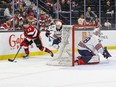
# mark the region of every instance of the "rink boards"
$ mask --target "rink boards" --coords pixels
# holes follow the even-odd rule
[[[20,44],[24,38],[23,33],[24,32],[0,32],[0,43],[1,41],[0,46],[0,60],[8,59],[9,58],[13,58],[17,51],[20,46]],[[109,50],[110,49],[116,49],[116,39],[114,39],[116,36],[116,31],[114,30],[101,30],[101,37],[102,41],[100,42],[104,45],[102,46],[107,46]],[[53,51],[54,53],[58,51],[52,46],[52,42],[53,40],[49,38],[48,39],[45,35],[45,31],[42,31],[41,34],[41,38],[44,46],[47,47]],[[47,54],[45,52],[41,52],[38,48],[36,48],[35,44],[34,44],[30,46],[30,56],[45,55]],[[76,30],[76,37],[79,37],[81,39],[84,33],[85,35],[86,31],[88,34],[88,30]],[[24,55],[24,51],[22,48],[21,51],[20,51],[18,56],[17,57],[19,58],[23,56]]]

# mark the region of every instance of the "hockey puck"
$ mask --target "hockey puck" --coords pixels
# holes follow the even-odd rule
[[[13,61],[16,63],[18,61]]]

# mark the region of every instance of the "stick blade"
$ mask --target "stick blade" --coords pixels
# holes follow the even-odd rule
[[[8,60],[8,61],[13,62],[15,60],[9,59]]]

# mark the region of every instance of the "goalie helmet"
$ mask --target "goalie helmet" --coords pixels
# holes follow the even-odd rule
[[[97,36],[101,35],[100,34],[100,29],[98,28],[96,28],[93,30],[93,34]]]
[[[62,24],[59,20],[57,23],[56,21],[56,26],[60,26],[61,28]]]

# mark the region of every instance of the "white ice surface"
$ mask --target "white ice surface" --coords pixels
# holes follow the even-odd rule
[[[17,59],[17,63],[5,61],[0,61],[0,87],[116,87],[116,50],[114,51],[110,51],[110,52],[112,55],[108,62],[106,59],[101,59],[101,63],[96,65],[83,65],[72,67],[53,66],[47,66],[46,63],[50,58],[50,56],[45,56],[31,57],[31,58],[26,60],[22,59]]]

